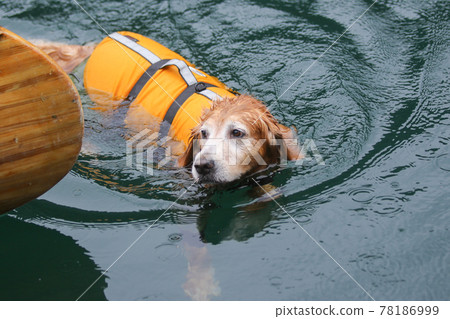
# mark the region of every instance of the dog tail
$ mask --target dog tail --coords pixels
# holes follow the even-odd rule
[[[82,62],[91,55],[96,45],[73,45],[53,42],[49,42],[44,40],[31,40],[31,42],[41,50],[51,57],[66,73],[70,73]]]

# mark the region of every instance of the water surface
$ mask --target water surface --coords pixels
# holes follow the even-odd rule
[[[450,293],[450,234],[449,230],[450,140],[449,66],[450,8],[447,1],[379,1],[309,69],[312,63],[371,5],[371,1],[110,1],[78,1],[107,32],[129,30],[149,36],[181,54],[207,72],[217,76],[230,87],[263,100],[282,123],[297,126],[301,143],[312,138],[326,163],[320,166],[313,156],[301,166],[291,165],[267,172],[282,195],[274,202],[264,202],[256,184],[246,183],[228,188],[213,190],[194,184],[188,171],[167,169],[155,170],[153,177],[125,165],[125,140],[121,128],[92,109],[92,104],[78,83],[84,104],[86,130],[83,151],[71,172],[48,193],[0,218],[0,234],[3,245],[0,249],[0,300],[75,300],[147,229],[152,226],[129,251],[83,296],[82,300],[184,300],[208,298],[214,300],[371,300],[369,296],[320,248],[318,243],[376,300],[448,300]],[[5,1],[0,4],[0,24],[28,39],[36,38],[81,44],[100,41],[106,34],[71,1]]]

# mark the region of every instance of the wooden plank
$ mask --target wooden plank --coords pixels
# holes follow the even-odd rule
[[[81,147],[83,132],[83,117],[81,103],[77,90],[65,72],[47,55],[27,41],[8,30],[0,27],[0,213],[4,213],[25,203],[43,194],[69,172],[75,162]]]

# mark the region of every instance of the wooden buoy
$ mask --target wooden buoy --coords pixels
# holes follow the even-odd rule
[[[66,175],[72,167],[80,151],[83,133],[83,117],[80,98],[76,89],[68,76],[51,58],[27,41],[8,30],[0,27],[0,214],[17,207],[47,191]]]

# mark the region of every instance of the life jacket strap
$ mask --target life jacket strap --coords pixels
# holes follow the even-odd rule
[[[195,92],[202,95],[206,97],[212,101],[217,100],[222,100],[223,98],[223,97],[216,93],[210,90],[206,89],[206,90],[199,92]]]
[[[181,107],[189,97],[196,93],[199,93],[205,90],[209,87],[215,87],[217,86],[207,83],[202,82],[198,82],[194,84],[187,87],[174,101],[169,108],[165,115],[164,120],[165,121],[171,124],[177,113]]]
[[[129,38],[120,34],[116,32],[109,35],[110,38],[118,42],[132,50],[140,55],[149,62],[153,64],[160,60],[160,58],[152,52]]]
[[[208,83],[198,82],[186,62],[178,59],[161,59],[152,52],[131,39],[116,32],[108,36],[109,37],[137,53],[147,60],[151,64],[138,80],[131,90],[126,99],[121,104],[122,106],[131,104],[136,98],[151,78],[160,70],[168,66],[172,65],[177,67],[181,76],[188,86],[173,102],[166,113],[163,120],[169,123],[169,125],[162,126],[159,135],[163,136],[167,135],[169,129],[177,113],[187,99],[195,93],[201,94],[211,100],[219,100],[223,98],[216,93],[206,88],[211,87],[216,87],[216,86]]]
[[[174,101],[169,108],[162,122],[166,122],[170,125],[165,125],[160,127],[159,137],[163,137],[167,135],[169,131],[170,126],[172,123],[176,115],[182,106],[186,101],[191,96],[196,93],[201,94],[207,91],[216,94],[206,88],[211,87],[217,87],[211,84],[202,82],[199,82],[194,84],[187,87]],[[206,94],[205,96],[209,98]]]
[[[154,75],[165,63],[169,61],[168,59],[163,59],[165,60],[160,60],[152,64],[141,76],[133,87],[125,100],[129,102],[130,103],[134,101],[143,88],[147,83]]]
[[[156,72],[168,66],[172,65],[177,67],[181,76],[188,86],[198,83],[195,77],[192,73],[188,65],[184,61],[176,59],[164,59],[156,62],[151,65],[142,75],[138,80],[131,90],[128,96],[125,100],[131,103],[138,95],[150,79],[154,76]]]

